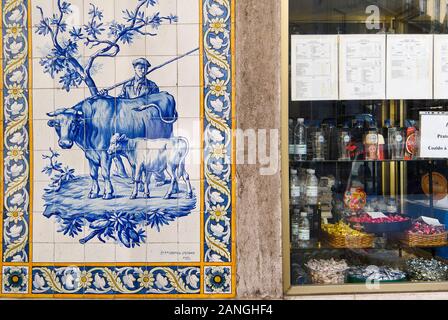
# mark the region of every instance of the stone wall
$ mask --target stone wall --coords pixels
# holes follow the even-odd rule
[[[281,222],[282,218],[281,201],[281,173],[271,176],[261,176],[259,173],[260,165],[237,165],[237,299],[283,299],[282,274],[282,243]],[[236,0],[236,100],[238,129],[280,129],[281,83],[280,61],[281,49],[280,37],[281,21],[281,0]],[[448,292],[432,293],[386,294],[376,294],[294,297],[286,299],[394,299],[448,299]],[[280,154],[280,141],[278,146]]]
[[[273,176],[260,176],[258,165],[237,165],[237,292],[239,298],[282,298],[281,214],[281,179],[280,172]],[[280,0],[237,0],[236,5],[236,68],[237,72],[236,87],[237,122],[240,129],[280,129]]]

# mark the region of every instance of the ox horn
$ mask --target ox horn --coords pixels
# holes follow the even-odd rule
[[[55,117],[62,114],[67,114],[72,115],[83,116],[83,112],[79,110],[63,108],[61,108],[53,112],[47,113],[47,116],[51,117]]]
[[[72,108],[68,109],[67,109],[63,112],[66,114],[73,115],[82,116],[83,114],[83,112],[79,110],[76,110]]]
[[[66,108],[61,108],[59,109],[55,110],[57,111],[47,113],[47,116],[51,117],[55,117],[66,112]]]

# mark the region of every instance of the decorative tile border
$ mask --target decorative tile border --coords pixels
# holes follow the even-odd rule
[[[3,227],[2,262],[29,262],[29,206],[30,202],[29,183],[30,172],[29,133],[29,66],[28,53],[29,49],[28,28],[28,3],[24,0],[2,0],[3,32],[2,36],[3,52],[3,122],[4,164]]]
[[[32,271],[32,293],[35,294],[200,294],[200,267],[80,267],[73,267],[35,267]]]
[[[95,296],[121,295],[132,296],[165,296],[234,297],[235,280],[231,271],[235,268],[233,231],[235,218],[234,207],[234,147],[233,143],[234,109],[234,69],[233,65],[234,25],[234,0],[201,0],[201,25],[202,35],[201,70],[204,88],[203,95],[204,140],[203,167],[204,179],[203,226],[202,241],[204,250],[199,266],[131,266],[85,266],[37,266],[33,264],[30,245],[32,234],[30,227],[31,158],[30,149],[32,133],[30,120],[31,98],[29,93],[31,73],[30,66],[30,0],[2,0],[3,108],[3,141],[4,145],[3,186],[4,194],[3,198],[2,241],[0,267],[6,263],[2,268],[2,293],[6,296],[13,294],[30,296],[55,295],[74,295],[83,294]],[[211,262],[217,266],[204,265]]]
[[[232,47],[231,34],[231,0],[205,0],[204,5],[204,35],[204,85],[205,89],[204,96],[205,119],[204,128],[204,140],[205,144],[204,153],[205,186],[204,190],[205,212],[205,245],[204,249],[205,261],[212,262],[231,262],[232,224],[232,130],[232,70],[231,51]]]
[[[2,293],[7,294],[24,294],[28,293],[28,266],[4,266],[2,272]]]
[[[204,285],[206,294],[216,294],[220,293],[223,294],[228,294],[232,293],[232,282],[231,278],[232,274],[231,271],[232,271],[231,267],[226,267],[218,266],[216,267],[206,267],[204,274]]]

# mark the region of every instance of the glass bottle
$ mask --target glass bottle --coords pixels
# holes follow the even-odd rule
[[[317,205],[318,199],[318,180],[315,174],[315,170],[313,169],[308,169],[307,172],[308,174],[306,184],[306,201],[307,205]]]
[[[290,183],[290,202],[292,206],[299,206],[301,198],[300,185],[299,176],[298,178],[297,170],[293,169],[291,170]]]
[[[291,157],[294,156],[295,152],[294,133],[294,123],[293,119],[289,119],[289,127],[288,125],[289,133],[289,154]]]
[[[404,159],[405,151],[406,137],[406,133],[404,129],[399,127],[394,127],[389,129],[388,141],[390,148],[390,155],[392,160],[402,160]]]
[[[301,196],[300,205],[301,207],[305,206],[306,202],[306,190],[307,174],[307,170],[304,168],[300,168],[299,175],[299,179]]]
[[[311,228],[314,224],[315,212],[315,206],[309,205],[307,205],[304,210],[305,211],[302,211],[307,213],[307,218],[310,225],[310,238],[311,239],[315,238]]]
[[[339,160],[344,160],[342,161],[350,160],[350,152],[349,147],[352,139],[351,134],[349,128],[347,124],[345,124],[343,128],[340,131],[338,139],[338,144]]]
[[[291,218],[291,240],[292,244],[298,244],[299,242],[299,225],[300,221],[301,213],[299,209],[294,209],[293,212],[293,214]]]
[[[304,123],[304,119],[303,118],[299,118],[298,120],[297,118],[297,124],[294,130],[295,155],[295,160],[298,161],[302,161],[307,160],[307,131]]]
[[[374,122],[371,122],[369,126],[369,130],[365,136],[364,141],[364,147],[366,154],[366,160],[377,160],[378,158],[378,133],[377,128]]]
[[[382,134],[385,140],[385,146],[383,151],[384,153],[384,159],[391,159],[390,151],[389,140],[388,142],[389,131],[391,127],[391,121],[392,120],[388,119],[384,121],[384,126],[382,129]]]
[[[354,144],[353,146],[354,148],[353,153],[352,151],[353,159],[351,160],[364,160],[365,158],[364,151],[365,153],[363,139],[365,130],[364,129],[364,121],[362,120],[356,120],[355,125],[352,131],[352,140]]]
[[[325,137],[321,129],[317,127],[317,129],[313,134],[312,139],[313,155],[312,159],[316,161],[321,161],[325,160],[325,150],[326,142]]]
[[[319,202],[317,205],[316,215],[313,220],[313,232],[315,236],[315,238],[320,239],[322,222],[322,204]]]
[[[325,149],[324,147],[325,157],[324,155],[325,160],[336,160],[338,156],[337,155],[337,144],[336,129],[333,123],[330,123],[322,126],[322,130],[325,140]]]
[[[303,211],[300,215],[299,226],[298,230],[299,246],[301,247],[305,247],[309,246],[310,238],[310,223],[307,217],[308,213]]]

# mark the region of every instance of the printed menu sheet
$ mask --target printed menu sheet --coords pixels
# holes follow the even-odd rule
[[[435,35],[434,38],[434,99],[448,99],[448,35]]]
[[[386,35],[340,35],[340,84],[340,100],[383,100],[386,96]]]
[[[336,100],[339,98],[338,89],[338,35],[293,35],[291,41],[291,66],[292,100],[295,101]]]
[[[387,35],[387,99],[433,99],[433,35]]]

